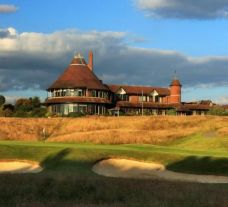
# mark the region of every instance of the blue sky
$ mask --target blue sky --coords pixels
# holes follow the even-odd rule
[[[0,41],[3,46],[0,50],[0,62],[4,60],[0,67],[0,92],[8,96],[29,96],[36,95],[46,97],[44,89],[62,72],[71,59],[75,50],[81,52],[86,56],[89,49],[93,49],[95,53],[96,72],[105,82],[150,85],[168,86],[174,70],[177,70],[183,85],[183,101],[210,99],[223,103],[228,103],[228,46],[228,21],[227,14],[228,0],[213,1],[209,0],[200,0],[195,3],[191,0],[162,0],[158,1],[154,0],[59,0],[38,1],[20,0],[0,1]],[[9,11],[1,9],[1,5],[7,4],[15,8]],[[143,66],[139,77],[137,64],[133,63],[139,57],[139,66]],[[12,72],[14,76],[10,84],[7,78],[12,77]],[[42,49],[45,53],[42,60]],[[13,59],[18,63],[12,64]],[[107,56],[107,51],[112,51]]]

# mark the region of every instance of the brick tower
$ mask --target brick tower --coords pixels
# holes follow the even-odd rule
[[[170,98],[169,103],[174,104],[180,104],[181,102],[181,88],[182,86],[180,82],[176,76],[177,75],[175,75],[170,85]]]

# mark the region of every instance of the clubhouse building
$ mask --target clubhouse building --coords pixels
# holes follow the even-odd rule
[[[131,114],[160,115],[164,115],[173,111],[179,115],[203,115],[209,110],[212,105],[212,103],[208,101],[185,103],[181,102],[181,82],[176,78],[173,79],[168,87],[158,87],[119,85],[114,85],[104,84],[95,74],[93,70],[93,54],[90,50],[89,55],[88,65],[84,58],[79,54],[75,55],[70,64],[59,78],[47,89],[48,93],[48,96],[46,100],[46,104],[50,112],[57,115],[68,115],[71,113],[78,113],[92,115],[117,114],[121,113],[126,114]]]

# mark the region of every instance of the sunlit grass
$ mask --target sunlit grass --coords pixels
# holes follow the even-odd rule
[[[170,142],[185,137],[200,133],[215,133],[219,136],[228,136],[228,117],[198,116],[185,117],[169,116],[146,116],[142,117],[139,116],[135,117],[88,117],[71,119],[67,118],[36,119],[32,118],[25,119],[11,118],[0,118],[0,140],[23,140],[34,141],[46,139],[47,142],[69,142],[84,143],[86,142],[100,144],[158,144]]]

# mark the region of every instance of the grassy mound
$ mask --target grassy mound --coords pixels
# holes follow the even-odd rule
[[[77,118],[73,119],[67,118],[34,119],[34,118],[25,119],[9,118],[1,118],[0,121],[1,128],[0,129],[0,139],[5,140],[27,140],[29,141],[44,140],[52,142],[89,142],[99,144],[157,144],[170,142],[178,139],[198,133],[215,133],[219,136],[228,136],[228,117],[198,116],[185,117],[167,116],[123,117],[96,117]]]

